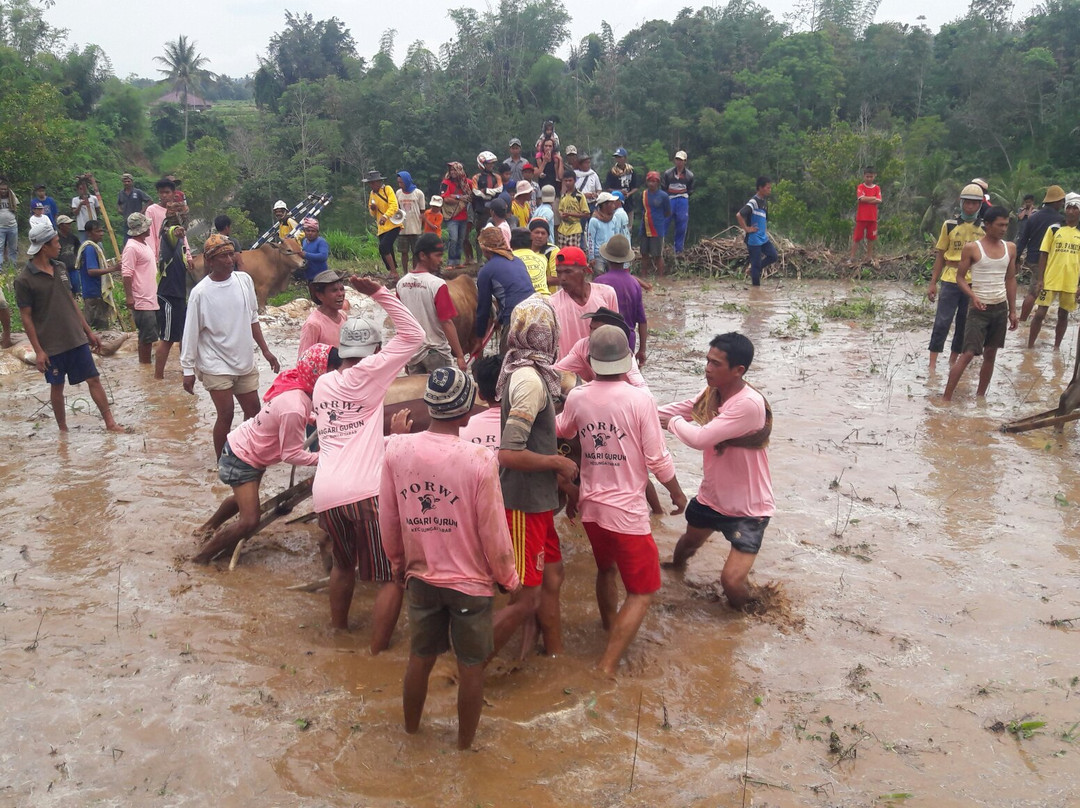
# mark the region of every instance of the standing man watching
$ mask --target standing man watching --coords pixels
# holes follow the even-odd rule
[[[875,183],[876,173],[872,167],[865,167],[863,175],[863,182],[856,188],[857,205],[850,257],[854,262],[858,243],[866,239],[866,260],[873,261],[873,244],[877,239],[877,230],[878,214],[882,199],[880,186]]]
[[[1039,264],[1032,283],[1032,292],[1037,294],[1037,307],[1030,326],[1028,347],[1033,348],[1051,303],[1058,300],[1058,312],[1055,332],[1054,351],[1059,349],[1067,329],[1069,313],[1075,310],[1077,289],[1080,276],[1080,194],[1068,193],[1065,199],[1065,223],[1061,225],[1052,224],[1047,230],[1040,248]]]
[[[100,219],[101,200],[88,190],[88,182],[83,176],[76,181],[76,196],[71,199],[71,215],[76,219],[76,234],[80,243],[86,240],[85,226],[88,221]]]
[[[605,183],[605,189],[610,192],[621,191],[624,196],[624,205],[628,218],[628,223],[632,230],[633,224],[634,196],[638,193],[641,187],[641,179],[634,167],[627,162],[628,153],[625,148],[619,147],[614,152],[615,163],[608,172]]]
[[[286,239],[296,230],[299,225],[292,217],[288,216],[288,207],[283,200],[278,200],[274,205],[272,212],[275,220],[276,228],[276,234],[279,241]]]
[[[444,253],[444,244],[435,234],[423,234],[416,239],[412,269],[397,283],[395,293],[424,330],[424,342],[405,368],[408,374],[429,374],[438,368],[455,365],[464,372],[466,365],[454,319],[458,313],[451,298],[446,282],[436,274],[440,268]]]
[[[378,170],[370,170],[363,181],[370,189],[368,205],[369,212],[375,220],[379,253],[382,260],[391,277],[396,280],[398,276],[394,248],[396,240],[401,231],[402,217],[395,216],[399,211],[396,194],[384,184],[385,179]]]
[[[138,333],[138,355],[140,364],[150,365],[153,345],[159,338],[158,323],[158,312],[159,308],[156,277],[156,259],[148,243],[151,222],[144,214],[134,213],[126,220],[129,238],[123,249],[121,259],[121,273],[125,294],[125,304],[132,313]]]
[[[984,222],[985,236],[964,246],[957,274],[957,286],[971,300],[965,328],[963,351],[951,368],[943,397],[945,401],[950,401],[961,377],[974,356],[983,355],[976,396],[984,397],[992,377],[997,352],[1004,344],[1007,330],[1016,330],[1018,323],[1016,308],[1015,244],[1004,241],[1009,223],[1009,213],[1003,206],[993,206],[986,212]],[[967,278],[970,269],[970,284]]]
[[[160,276],[157,288],[158,311],[157,316],[159,340],[155,354],[155,379],[164,379],[164,371],[173,345],[182,342],[186,319],[188,268],[188,257],[185,249],[187,205],[174,200],[168,207],[168,213],[160,235],[158,267]],[[234,266],[236,244],[230,239],[234,249]]]
[[[305,236],[300,246],[307,264],[304,273],[304,279],[310,284],[316,276],[328,270],[329,248],[328,242],[320,234],[320,226],[318,220],[313,217],[308,217],[303,220],[302,227]]]
[[[122,182],[122,189],[118,193],[116,208],[121,217],[121,220],[126,222],[131,213],[144,213],[146,209],[153,201],[150,196],[140,189],[135,187],[133,175],[129,173],[124,173],[121,178]],[[125,244],[130,235],[125,233]]]
[[[522,148],[520,138],[513,137],[509,142],[510,157],[503,161],[503,165],[510,169],[510,179],[516,182],[520,181],[524,178],[523,173],[523,169],[527,162],[522,156]]]
[[[30,229],[29,261],[14,281],[14,291],[27,338],[35,352],[35,366],[45,377],[50,386],[50,403],[60,432],[67,433],[66,406],[64,395],[65,378],[70,385],[86,382],[91,397],[101,414],[107,429],[114,432],[123,432],[113,417],[90,350],[100,348],[100,343],[76,305],[64,265],[57,260],[61,248],[56,232],[47,218]]]
[[[778,254],[767,233],[767,200],[771,193],[772,182],[767,176],[759,176],[756,183],[756,193],[736,215],[738,225],[743,231],[749,254],[752,286],[760,286],[763,270],[778,260]],[[675,210],[675,200],[672,199],[672,209]]]
[[[120,270],[119,262],[110,268],[101,245],[104,235],[104,229],[102,223],[92,219],[86,226],[87,240],[78,248],[75,258],[76,271],[80,274],[80,283],[82,291],[82,305],[84,317],[92,329],[99,331],[109,328],[114,310],[110,302],[111,294],[111,274]],[[61,217],[70,221],[68,216]]]
[[[157,202],[148,206],[145,211],[145,215],[150,221],[149,236],[146,242],[150,247],[156,262],[159,252],[159,241],[161,232],[168,213],[168,205],[176,200],[176,185],[174,181],[166,178],[157,181],[155,187],[158,198]]]
[[[567,168],[564,172],[562,180],[562,196],[558,204],[558,213],[560,220],[556,230],[556,243],[559,248],[570,247],[584,248],[584,220],[589,218],[590,213],[588,200],[576,187],[577,176],[572,169]]]
[[[689,219],[689,196],[693,193],[694,174],[686,168],[687,152],[680,150],[674,155],[674,165],[662,174],[660,186],[669,196],[674,228],[674,252],[677,257],[683,252]]]
[[[493,604],[496,585],[517,597],[521,586],[503,510],[497,460],[490,450],[459,438],[459,430],[469,423],[476,387],[465,371],[444,366],[431,373],[424,395],[431,421],[427,431],[413,435],[394,435],[387,444],[381,475],[379,524],[384,546],[396,580],[404,582],[408,590],[411,649],[403,687],[403,704],[406,733],[417,733],[425,702],[430,674],[439,655],[453,648],[458,664],[458,749],[471,747],[483,705],[484,665],[494,651]]]
[[[703,452],[704,475],[697,494],[686,509],[687,529],[677,542],[671,562],[663,566],[682,572],[688,561],[713,533],[719,531],[732,544],[721,574],[721,585],[731,608],[744,609],[753,603],[748,577],[761,546],[764,532],[775,510],[767,448],[772,423],[771,411],[764,397],[743,379],[754,357],[754,344],[741,333],[732,332],[713,337],[706,359],[705,378],[708,387],[696,398],[660,407],[661,424],[686,445]]]
[[[1065,191],[1058,185],[1052,185],[1047,188],[1042,207],[1030,215],[1024,222],[1020,229],[1020,234],[1016,243],[1017,263],[1022,263],[1032,273],[1033,279],[1039,265],[1041,246],[1046,233],[1051,225],[1060,225],[1064,220],[1062,213],[1065,197]],[[1019,318],[1026,322],[1035,304],[1037,296],[1032,285],[1023,301]]]
[[[577,341],[589,335],[589,325],[582,317],[603,307],[617,311],[619,306],[615,289],[610,286],[590,282],[587,274],[591,272],[585,255],[580,249],[569,247],[560,250],[556,257],[557,275],[560,288],[548,299],[555,312],[559,327],[557,359],[562,359],[573,347]]]
[[[234,272],[233,245],[225,235],[213,234],[204,243],[203,256],[208,273],[192,290],[188,300],[181,356],[184,390],[193,396],[196,377],[200,379],[210,395],[216,410],[213,438],[215,457],[219,457],[231,427],[235,412],[234,397],[241,406],[245,420],[257,414],[260,408],[258,393],[259,375],[253,349],[257,346],[275,374],[281,369],[278,361],[267,346],[258,318],[258,304],[253,282],[248,274]]]
[[[34,197],[42,203],[46,214],[52,223],[56,226],[59,209],[55,200],[47,194],[47,190],[44,184],[38,183],[34,189]]]

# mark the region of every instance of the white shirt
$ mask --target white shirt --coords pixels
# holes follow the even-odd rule
[[[251,372],[255,366],[255,343],[250,326],[258,321],[258,305],[254,285],[250,276],[243,272],[234,271],[227,280],[216,282],[208,274],[194,287],[189,296],[181,356],[181,365],[184,375],[194,375],[195,371],[206,374],[243,376]]]

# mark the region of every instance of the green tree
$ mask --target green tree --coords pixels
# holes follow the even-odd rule
[[[67,35],[67,29],[53,27],[45,19],[45,11],[53,5],[52,0],[37,2],[33,0],[0,0],[0,45],[11,48],[18,54],[24,64],[29,64],[40,53],[49,52],[58,47]]]
[[[192,218],[208,222],[224,210],[226,202],[235,191],[238,179],[233,159],[223,142],[215,138],[203,137],[196,141],[191,150],[178,168],[177,173],[182,176]]]
[[[196,51],[194,41],[189,42],[186,36],[180,35],[177,40],[165,43],[165,55],[154,57],[154,61],[164,65],[158,72],[164,75],[171,84],[179,90],[183,117],[183,142],[188,144],[188,115],[189,111],[188,98],[189,90],[198,88],[202,81],[212,76],[204,67],[210,61]]]

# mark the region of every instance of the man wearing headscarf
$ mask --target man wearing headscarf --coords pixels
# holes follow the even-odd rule
[[[423,231],[423,222],[422,213],[426,208],[426,199],[423,191],[418,188],[408,171],[398,171],[397,176],[398,187],[396,194],[398,209],[404,213],[404,220],[398,240],[398,246],[401,259],[401,270],[409,273],[411,256],[417,240]]]
[[[495,650],[499,649],[523,622],[527,628],[525,649],[532,643],[529,632],[534,614],[539,620],[546,654],[556,655],[563,652],[559,599],[563,576],[562,557],[553,517],[559,502],[559,488],[567,492],[571,505],[576,499],[577,465],[557,451],[555,400],[561,396],[561,374],[552,368],[559,342],[559,327],[553,308],[540,296],[534,294],[513,308],[505,341],[506,353],[495,391],[501,402],[500,478],[518,573],[525,589],[495,616]]]
[[[468,238],[470,225],[469,218],[472,182],[465,173],[463,165],[459,162],[448,162],[447,172],[442,181],[441,194],[443,201],[443,214],[448,233],[448,267],[461,266],[463,246],[466,251],[466,263],[472,263],[471,243]]]
[[[232,488],[232,494],[223,501],[213,516],[196,531],[207,541],[193,560],[199,563],[207,563],[220,553],[229,551],[254,531],[260,519],[259,485],[263,474],[268,467],[281,463],[303,466],[316,466],[319,454],[305,449],[305,430],[312,411],[312,395],[317,377],[341,364],[335,348],[320,343],[312,346],[300,357],[296,367],[280,373],[262,398],[265,405],[254,418],[245,421],[228,435],[219,459],[219,479]],[[238,520],[224,527],[224,523],[238,513]]]
[[[478,242],[486,262],[477,275],[478,294],[476,317],[476,334],[483,339],[487,334],[493,296],[498,305],[497,322],[504,336],[514,307],[534,293],[534,288],[525,264],[511,252],[501,229],[490,227],[480,231]],[[500,338],[501,349],[505,351],[505,338]]]
[[[302,250],[307,263],[304,274],[306,282],[311,283],[315,277],[328,270],[329,247],[328,243],[320,234],[320,226],[318,220],[312,217],[303,218],[302,227],[305,237],[301,244]]]

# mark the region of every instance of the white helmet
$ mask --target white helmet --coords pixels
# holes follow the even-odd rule
[[[968,183],[962,190],[959,196],[960,200],[981,201],[984,199],[982,188],[974,183]]]
[[[272,210],[276,210],[281,209],[288,210],[287,204],[282,200],[278,200],[274,205]]]
[[[485,168],[488,162],[496,162],[498,159],[495,154],[489,151],[482,151],[477,157],[477,161],[478,167],[482,169]]]

